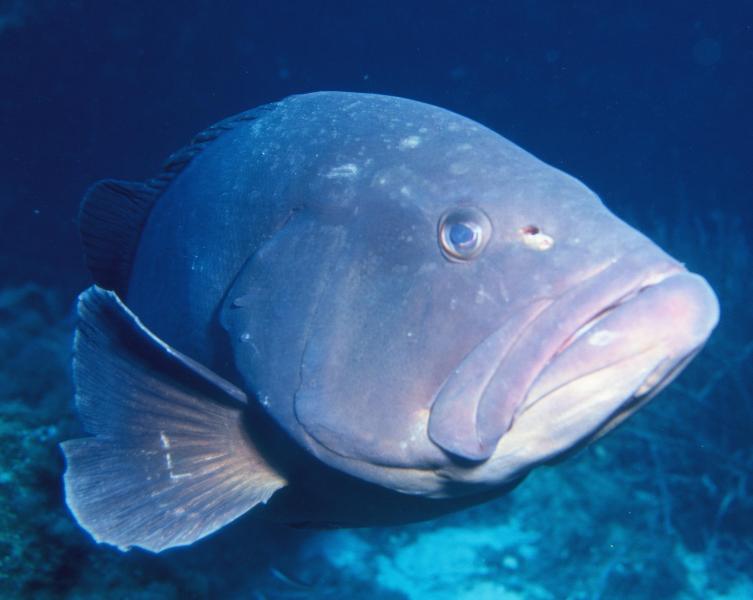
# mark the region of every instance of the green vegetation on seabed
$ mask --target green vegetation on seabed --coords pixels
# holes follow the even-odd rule
[[[0,597],[71,598],[182,598],[215,595],[260,598],[520,598],[753,598],[753,528],[753,374],[753,314],[748,305],[753,293],[751,242],[735,219],[717,213],[705,220],[684,220],[642,228],[665,249],[708,278],[721,299],[721,325],[703,352],[668,390],[618,429],[593,446],[553,468],[540,468],[511,494],[492,503],[438,520],[399,528],[292,534],[285,551],[270,550],[271,541],[244,536],[247,520],[196,546],[154,557],[137,551],[125,555],[95,544],[76,526],[63,503],[60,476],[64,465],[56,443],[81,433],[73,415],[69,375],[72,321],[52,292],[32,285],[0,290]]]

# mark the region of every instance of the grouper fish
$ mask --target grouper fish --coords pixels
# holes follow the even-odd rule
[[[79,296],[73,369],[77,409],[88,436],[64,442],[66,501],[77,521],[98,542],[157,551],[195,542],[251,510],[262,517],[297,526],[340,527],[422,520],[485,500],[515,487],[534,466],[553,462],[604,434],[665,387],[700,349],[718,321],[718,302],[709,284],[609,212],[590,189],[476,122],[437,107],[397,97],[323,91],[296,96],[237,115],[207,129],[167,161],[160,174],[144,183],[105,180],[95,184],[84,197],[79,220],[84,250],[95,284]]]

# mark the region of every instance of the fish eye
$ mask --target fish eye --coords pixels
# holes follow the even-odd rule
[[[491,223],[488,217],[481,210],[471,207],[459,207],[447,211],[440,219],[438,227],[439,245],[445,257],[453,261],[464,261],[472,259],[479,255],[487,243],[491,233]]]

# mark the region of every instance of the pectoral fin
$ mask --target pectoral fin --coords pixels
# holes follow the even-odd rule
[[[74,348],[74,380],[77,406],[85,428],[94,436],[62,443],[68,466],[64,476],[66,501],[78,521],[97,541],[115,545],[122,549],[138,546],[154,552],[191,543],[214,532],[258,504],[265,502],[287,482],[266,462],[245,431],[242,409],[246,397],[241,390],[173,349],[150,333],[114,294],[93,286],[80,296],[78,307],[79,319]]]

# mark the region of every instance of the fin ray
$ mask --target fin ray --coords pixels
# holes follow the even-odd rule
[[[248,437],[241,410],[242,392],[206,369],[195,371],[193,362],[170,348],[147,331],[113,293],[94,287],[81,295],[79,303],[80,322],[75,339],[74,381],[77,405],[86,429],[96,436],[68,441],[61,444],[68,464],[64,477],[67,504],[81,525],[97,540],[126,549],[134,545],[153,551],[189,544],[209,534],[256,506],[287,483],[264,459]]]

